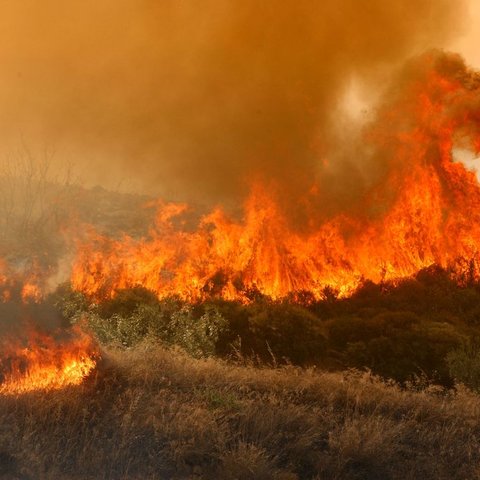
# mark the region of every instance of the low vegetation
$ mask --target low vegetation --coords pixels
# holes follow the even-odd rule
[[[74,322],[86,322],[102,344],[131,348],[146,339],[152,339],[166,345],[177,345],[194,357],[215,356],[224,359],[247,358],[259,365],[279,366],[289,364],[305,367],[313,366],[330,371],[339,371],[352,368],[369,371],[387,380],[393,379],[402,385],[418,381],[438,384],[451,389],[457,379],[474,389],[480,388],[480,286],[472,282],[465,286],[458,286],[443,269],[430,268],[396,286],[366,284],[351,298],[339,299],[330,292],[323,301],[315,302],[308,295],[276,301],[257,295],[251,303],[244,304],[216,299],[194,304],[186,303],[177,298],[159,300],[151,293],[141,288],[120,291],[115,298],[99,304],[89,302],[82,294],[70,291],[67,285],[58,291],[54,300],[67,319]]]
[[[480,477],[480,349],[478,341],[480,289],[474,283],[459,288],[442,270],[430,269],[399,285],[366,285],[349,299],[338,299],[330,291],[323,302],[312,302],[308,296],[277,302],[258,296],[248,305],[217,300],[190,305],[176,298],[160,300],[142,288],[120,291],[115,298],[97,305],[65,285],[49,299],[69,322],[87,324],[102,345],[102,358],[95,372],[79,387],[0,398],[0,479],[101,479],[346,480],[472,479]]]
[[[339,299],[334,291],[326,290],[324,301],[316,301],[305,291],[277,302],[252,291],[250,304],[213,299],[191,304],[176,298],[161,299],[141,287],[118,292],[114,298],[97,304],[65,284],[47,299],[47,313],[61,314],[61,324],[80,323],[94,334],[102,348],[102,361],[83,385],[62,390],[0,397],[0,479],[126,479],[315,480],[472,479],[480,477],[480,285],[467,276],[459,286],[446,271],[431,267],[396,285],[366,283],[351,298]],[[5,232],[0,240],[0,252],[8,252],[8,261],[24,257],[33,247],[42,252],[41,261],[48,266],[59,252],[68,248],[50,234],[66,221],[63,208],[65,194],[87,221],[110,233],[124,227],[127,212],[131,234],[139,234],[151,209],[138,209],[147,199],[73,187],[55,190],[44,202],[63,206],[52,214],[31,202],[30,184],[17,183],[16,175],[8,174],[1,180],[21,199],[12,204],[0,199]],[[49,180],[44,172],[32,185],[49,185]],[[8,216],[13,204],[20,212]],[[45,309],[42,303],[34,318]]]
[[[332,373],[289,366],[270,368],[252,367],[246,359],[242,365],[211,358],[195,359],[175,349],[144,341],[130,349],[106,348],[103,361],[84,385],[64,390],[0,398],[0,477],[8,479],[223,479],[227,480],[364,479],[473,479],[479,476],[480,397],[463,387],[448,391],[431,386],[420,391],[414,386],[401,387],[387,383],[368,373],[354,372]]]

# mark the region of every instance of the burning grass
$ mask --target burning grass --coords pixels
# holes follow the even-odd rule
[[[94,375],[81,385],[62,390],[0,398],[2,417],[0,428],[1,475],[5,478],[89,479],[109,478],[142,479],[303,479],[337,478],[342,479],[452,479],[477,478],[480,466],[480,454],[478,449],[480,398],[463,388],[446,393],[434,388],[420,392],[388,385],[366,373],[330,373],[287,367],[275,369],[227,364],[215,359],[195,360],[179,352],[150,343],[144,343],[129,351],[108,350]]]
[[[95,367],[98,351],[93,338],[77,328],[70,331],[48,333],[32,330],[28,331],[22,340],[16,336],[3,338],[1,342],[0,367],[1,376],[0,387],[0,395],[18,395],[37,390],[44,391],[59,389],[72,385],[80,385]]]

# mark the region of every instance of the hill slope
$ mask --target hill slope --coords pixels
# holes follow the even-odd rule
[[[145,343],[126,351],[106,350],[103,362],[83,386],[61,391],[0,398],[0,478],[47,479],[256,479],[446,479],[477,478],[480,472],[480,451],[477,446],[480,429],[480,398],[462,388],[446,394],[432,388],[419,392],[388,385],[367,374],[325,373],[288,367],[272,369],[233,365],[215,359],[195,360],[177,351],[165,349],[157,344]]]

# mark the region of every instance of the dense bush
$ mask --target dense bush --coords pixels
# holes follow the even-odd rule
[[[480,346],[477,342],[468,341],[462,343],[458,348],[449,352],[446,358],[450,373],[455,380],[464,384],[476,392],[480,392]]]
[[[170,321],[167,325],[166,335],[165,339],[170,343],[181,347],[194,357],[211,356],[216,353],[216,345],[221,334],[226,327],[227,323],[215,307],[209,306],[199,318],[195,317],[193,307],[185,306],[180,310],[173,313]]]
[[[210,356],[216,354],[216,346],[219,338],[226,326],[226,321],[221,315],[215,306],[207,306],[201,310],[185,303],[176,298],[170,298],[160,301],[149,291],[139,288],[119,291],[115,297],[106,301],[99,305],[93,304],[89,305],[84,296],[66,288],[58,301],[60,307],[64,315],[69,317],[72,322],[85,321],[101,343],[130,347],[134,346],[146,338],[153,338],[168,344],[179,346],[194,357]]]
[[[447,353],[458,345],[462,338],[453,325],[443,322],[437,322],[426,320],[411,312],[387,312],[378,314],[372,318],[362,319],[355,316],[329,320],[329,330],[330,346],[338,352],[345,365],[358,368],[367,367],[383,376],[405,381],[414,374],[426,374],[429,378],[434,378],[445,384],[449,384],[449,374],[444,359]]]
[[[220,339],[219,350],[225,354],[229,352],[233,343],[244,356],[255,356],[264,361],[277,363],[292,362],[296,364],[304,365],[318,362],[325,356],[327,342],[322,324],[316,316],[304,307],[286,302],[275,302],[264,299],[247,305],[243,305],[233,302],[220,302],[215,304],[224,317],[228,320],[228,329]]]
[[[260,295],[253,295],[250,303],[245,304],[217,299],[195,304],[187,304],[178,298],[158,299],[150,292],[141,288],[119,291],[115,297],[100,304],[91,304],[84,296],[65,287],[57,292],[58,304],[64,316],[74,322],[85,320],[102,343],[132,347],[148,336],[170,345],[178,345],[195,357],[215,355],[225,357],[239,354],[269,364],[292,363],[298,365],[318,365],[329,368],[367,368],[381,376],[405,382],[416,376],[424,376],[446,386],[451,386],[454,378],[476,388],[475,372],[477,358],[463,346],[464,342],[480,332],[480,287],[474,283],[460,288],[442,269],[430,268],[397,285],[367,283],[350,298],[338,299],[333,291],[327,291],[324,301],[316,302],[306,292],[281,301],[275,301]]]

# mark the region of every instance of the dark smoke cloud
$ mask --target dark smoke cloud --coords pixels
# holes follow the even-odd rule
[[[224,0],[102,0],[65,1],[61,0],[13,0],[0,3],[0,136],[3,150],[12,147],[20,136],[37,145],[58,147],[57,161],[73,159],[85,178],[111,186],[121,179],[137,179],[145,189],[178,199],[222,201],[244,191],[245,182],[260,175],[289,185],[289,192],[304,188],[316,177],[320,178],[326,191],[350,190],[361,180],[354,149],[339,148],[350,136],[339,135],[337,107],[353,76],[370,89],[380,89],[391,68],[411,54],[442,43],[461,26],[463,2],[447,0]],[[323,161],[329,156],[336,166]]]

